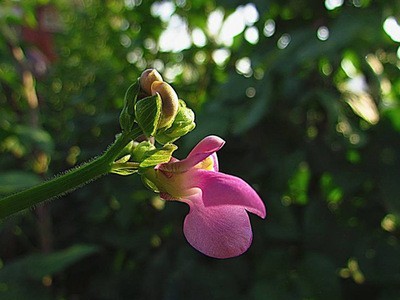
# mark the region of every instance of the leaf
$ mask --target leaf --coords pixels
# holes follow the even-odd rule
[[[51,296],[50,291],[46,289],[43,285],[39,286],[39,283],[35,284],[31,282],[28,284],[24,282],[24,284],[9,283],[5,283],[1,282],[0,297],[3,300],[27,299],[32,300],[50,300],[55,298]]]
[[[296,170],[293,174],[288,183],[288,194],[291,199],[295,203],[299,205],[306,205],[308,202],[308,188],[311,174],[310,173],[309,166],[305,163],[301,162]]]
[[[123,130],[131,130],[135,120],[134,115],[135,117],[135,105],[137,100],[137,96],[139,92],[139,81],[137,80],[136,82],[131,85],[128,89],[125,94],[124,101],[124,106],[121,112],[120,117],[120,125]]]
[[[29,172],[19,171],[10,171],[6,172],[0,172],[0,194],[10,194],[24,189],[33,186],[42,182],[41,178],[35,174]]]
[[[241,111],[235,121],[233,131],[237,134],[243,134],[250,129],[258,124],[267,113],[270,107],[271,103],[271,89],[272,91],[270,76],[265,76],[264,80],[260,83],[256,90],[261,92],[252,100],[248,101],[244,111]]]
[[[37,148],[44,151],[44,152],[49,153],[53,152],[54,148],[54,143],[52,138],[50,134],[46,131],[39,128],[34,128],[27,126],[21,125],[15,126],[14,132],[19,138],[24,145],[28,148]]]
[[[162,101],[159,95],[157,93],[156,95],[144,98],[138,101],[135,106],[135,111],[136,121],[139,125],[147,137],[154,136],[155,132],[156,132],[159,121],[161,115]]]
[[[63,270],[87,256],[99,251],[96,246],[88,245],[75,245],[67,249],[49,254],[33,254],[23,258],[4,266],[4,268],[0,270],[0,281],[8,282],[12,282],[16,280],[27,279],[42,280],[43,277],[47,275],[53,275]]]
[[[299,271],[300,274],[299,279],[304,293],[303,298],[310,299],[341,299],[341,294],[339,278],[335,275],[336,267],[329,257],[318,253],[308,252],[303,259],[300,265]]]
[[[140,163],[139,167],[144,168],[153,167],[161,163],[165,163],[169,161],[171,158],[173,152],[178,148],[176,145],[172,144],[167,144],[162,147],[163,148],[151,150],[145,153],[144,158]]]
[[[400,246],[396,243],[391,243],[382,239],[378,239],[373,236],[364,235],[356,246],[355,251],[359,266],[360,269],[363,274],[372,284],[381,285],[390,284],[399,286],[400,282],[400,274],[398,270],[400,269]]]
[[[132,84],[127,90],[125,94],[124,101],[125,104],[128,109],[128,113],[130,113],[133,117],[134,113],[135,105],[136,103],[138,94],[140,89],[139,88],[139,79],[137,79],[137,81]]]

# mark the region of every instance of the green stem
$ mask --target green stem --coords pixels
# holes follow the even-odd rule
[[[0,219],[6,217],[23,210],[55,197],[61,196],[78,188],[97,178],[110,172],[114,161],[127,144],[132,140],[136,138],[141,134],[141,130],[136,127],[130,133],[123,132],[107,150],[104,154],[83,165],[73,169],[62,175],[58,176],[53,179],[33,187],[0,199]]]

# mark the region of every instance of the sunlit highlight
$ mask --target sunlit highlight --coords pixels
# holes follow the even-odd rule
[[[341,66],[344,71],[348,77],[353,78],[358,74],[358,72],[352,61],[350,59],[344,58],[341,63]]]
[[[209,14],[207,21],[207,29],[210,35],[215,37],[216,36],[217,36],[222,26],[224,17],[224,12],[221,10],[223,9],[216,9]]]
[[[130,45],[131,47],[131,40],[128,35],[124,34],[123,33],[120,37],[120,43],[123,47],[128,48]]]
[[[173,2],[169,1],[164,1],[160,2],[157,2],[153,3],[150,9],[151,9],[151,13],[154,17],[158,17],[164,22],[168,22],[175,11],[175,6]]]
[[[322,41],[326,41],[329,37],[329,30],[326,26],[323,26],[319,27],[317,31],[317,35],[318,39]]]
[[[140,6],[142,4],[142,0],[125,0],[124,3],[126,8],[131,10],[132,9],[136,6]]]
[[[266,37],[271,37],[275,32],[275,21],[271,19],[269,19],[265,22],[264,26],[263,33]]]
[[[288,34],[283,34],[279,39],[277,43],[277,47],[280,49],[285,49],[289,44],[291,40],[291,36]]]
[[[251,61],[249,57],[244,57],[236,61],[235,68],[236,66],[236,71],[240,74],[246,75],[249,76],[252,74]]]
[[[213,50],[212,57],[213,59],[216,64],[220,66],[224,65],[226,61],[230,56],[230,52],[228,49],[224,48],[220,49],[218,49],[214,51]]]
[[[237,7],[235,11],[231,14],[223,22],[223,13],[219,10],[217,10],[211,14],[208,20],[208,24],[209,32],[212,32],[216,38],[217,43],[230,47],[233,43],[233,38],[241,33],[246,29],[246,25],[251,27],[259,19],[259,15],[257,10],[254,4],[250,3],[248,5],[242,6]],[[248,41],[252,43],[251,41],[255,41],[255,35],[254,30],[251,30],[252,34]]]
[[[244,32],[245,39],[252,44],[257,44],[259,40],[259,33],[257,28],[253,26],[259,19],[259,14],[254,4],[251,3],[237,7],[235,11],[225,18],[225,13],[221,8],[217,8],[209,14],[207,21],[207,26],[206,33],[199,28],[195,28],[190,32],[187,24],[187,20],[175,13],[175,4],[170,1],[165,1],[161,2],[155,2],[151,7],[151,15],[158,17],[165,23],[167,23],[167,28],[161,34],[159,41],[159,47],[162,52],[178,52],[189,48],[193,44],[198,47],[204,47],[207,43],[207,35],[213,37],[217,44],[227,47],[232,46],[234,37]],[[268,23],[264,29],[264,35],[272,35],[274,30],[274,24]],[[126,40],[124,44],[128,44]],[[217,60],[219,61],[221,65],[221,60]]]
[[[333,10],[343,5],[344,0],[326,0],[325,3],[325,7],[329,10]]]
[[[166,30],[162,32],[159,42],[160,46],[160,50],[166,52],[179,52],[185,49],[190,48],[191,44],[191,38],[188,29],[187,22],[181,17],[177,15],[173,15],[169,21],[168,26]]]
[[[139,48],[135,48],[134,50],[129,52],[127,55],[127,61],[132,64],[134,64],[136,63],[142,58],[143,54],[143,50]]]
[[[362,74],[348,80],[339,87],[343,94],[344,94],[345,100],[351,108],[355,114],[359,116],[369,123],[373,125],[378,123],[380,118],[378,109],[372,97],[368,92],[368,86],[365,78]],[[350,143],[357,144],[359,141],[358,137],[354,136],[350,139]]]
[[[168,65],[167,63],[167,65],[165,68],[164,75],[163,77],[169,81],[174,81],[175,77],[183,73],[183,66],[180,64],[174,64]]]
[[[376,56],[372,54],[368,54],[366,57],[366,60],[369,65],[375,74],[380,75],[382,74],[384,70],[383,67],[382,63],[380,61]]]
[[[348,266],[347,268],[353,279],[357,284],[361,284],[365,282],[365,277],[363,273],[361,271],[358,262],[355,258],[351,258],[348,262]]]
[[[256,89],[253,87],[249,87],[247,88],[245,93],[248,98],[252,98],[255,97],[256,93]]]
[[[197,28],[194,28],[192,32],[192,40],[194,45],[198,47],[202,47],[206,45],[207,40],[205,35],[203,31],[201,29]]]
[[[395,18],[391,16],[386,19],[383,25],[383,27],[385,31],[393,41],[398,42],[400,42],[400,26]]]
[[[259,40],[259,33],[257,28],[253,26],[248,28],[247,28],[245,32],[245,38],[249,43],[253,44],[257,44]]]
[[[395,231],[398,226],[398,221],[395,216],[396,215],[391,214],[387,214],[383,219],[381,222],[381,227],[385,230],[391,232]]]
[[[196,53],[194,57],[195,62],[200,65],[204,63],[206,60],[207,56],[205,52],[203,51],[200,51],[196,52]]]

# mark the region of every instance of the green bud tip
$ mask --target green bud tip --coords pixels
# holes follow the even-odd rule
[[[162,77],[158,72],[157,70],[153,69],[145,69],[147,70],[143,71],[139,79],[140,86],[143,91],[148,95],[150,95],[152,94],[151,87],[153,83],[153,82],[160,81],[158,82],[163,82],[163,78]]]

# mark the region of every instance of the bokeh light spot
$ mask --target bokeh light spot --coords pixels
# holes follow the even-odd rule
[[[291,36],[288,34],[283,34],[279,39],[277,43],[277,47],[280,49],[285,49],[289,44],[291,40]]]
[[[263,30],[263,34],[267,37],[271,37],[275,32],[275,21],[271,19],[269,19],[265,22]]]
[[[259,33],[257,28],[253,26],[248,28],[247,28],[245,32],[245,38],[249,43],[253,44],[257,44],[259,40]]]
[[[236,65],[235,63],[236,70],[239,74],[246,75],[250,76],[252,74],[251,61],[249,57],[244,57],[236,61]]]
[[[325,3],[325,7],[329,10],[333,10],[343,5],[344,0],[326,0]]]
[[[317,35],[318,39],[322,41],[326,41],[329,37],[329,30],[326,26],[323,26],[319,27],[317,31]]]

